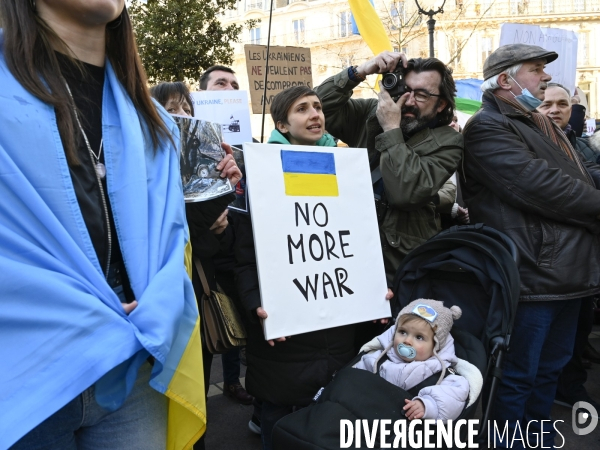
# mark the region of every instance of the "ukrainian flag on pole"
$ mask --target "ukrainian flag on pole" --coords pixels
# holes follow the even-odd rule
[[[348,2],[355,20],[357,24],[360,34],[375,56],[386,50],[392,51],[393,49],[380,18],[369,0],[349,0]]]

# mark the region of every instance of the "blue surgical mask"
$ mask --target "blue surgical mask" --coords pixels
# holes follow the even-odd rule
[[[537,98],[533,96],[527,88],[523,89],[519,84],[513,77],[509,75],[512,80],[517,84],[522,91],[521,95],[516,95],[511,92],[517,101],[526,108],[532,111],[537,109],[543,102]]]

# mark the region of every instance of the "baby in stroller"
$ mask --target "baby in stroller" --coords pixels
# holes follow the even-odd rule
[[[457,374],[453,369],[457,363],[454,347],[454,341],[450,333],[454,320],[461,318],[462,312],[458,305],[451,308],[443,307],[443,301],[419,299],[410,303],[400,311],[394,326],[365,345],[361,350],[368,352],[352,367],[377,373],[387,381],[408,391],[435,374],[440,373],[437,384],[423,387],[412,400],[405,399],[404,414],[407,419],[438,419],[442,420],[457,419],[463,410],[469,396],[469,384],[466,378]]]

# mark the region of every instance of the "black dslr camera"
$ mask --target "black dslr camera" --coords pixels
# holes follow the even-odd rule
[[[404,77],[404,68],[401,60],[396,67],[393,72],[384,73],[382,76],[382,84],[384,88],[389,94],[392,98],[396,99],[403,95],[406,91],[406,87]]]

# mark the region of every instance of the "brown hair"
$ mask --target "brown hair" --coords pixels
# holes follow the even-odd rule
[[[270,112],[275,126],[277,129],[277,123],[280,122],[284,124],[288,124],[287,118],[290,109],[296,100],[304,97],[313,95],[320,99],[317,93],[309,87],[305,85],[301,85],[297,86],[291,87],[274,96],[270,108]]]
[[[235,72],[230,68],[226,66],[220,65],[214,65],[205,70],[200,78],[199,83],[199,88],[202,90],[206,90],[208,86],[208,82],[210,77],[210,74],[215,71],[223,71],[235,75]]]
[[[456,87],[452,75],[452,69],[446,66],[443,62],[436,58],[431,57],[429,58],[415,58],[408,60],[407,67],[405,71],[406,74],[411,71],[418,73],[426,71],[435,71],[440,74],[441,80],[439,87],[439,93],[438,104],[441,99],[445,100],[447,103],[444,109],[437,114],[438,125],[449,125],[452,120],[453,112],[456,108],[455,101]]]
[[[171,98],[176,98],[180,104],[185,100],[189,104],[191,111],[191,116],[194,117],[194,103],[188,88],[183,82],[178,81],[174,82],[162,82],[150,88],[150,95],[160,103],[164,108]]]
[[[1,0],[0,5],[0,16],[4,33],[4,54],[9,71],[25,89],[40,100],[53,106],[56,112],[57,124],[69,164],[78,165],[77,145],[81,136],[76,121],[70,96],[64,83],[55,50],[72,57],[72,53],[65,42],[37,15],[31,1],[21,0]],[[147,125],[154,149],[158,148],[161,140],[170,138],[170,133],[154,105],[146,87],[147,79],[139,57],[131,23],[125,6],[120,16],[106,26],[106,53],[117,77],[131,99],[140,117]],[[80,69],[83,74],[84,69],[80,64]]]

